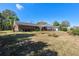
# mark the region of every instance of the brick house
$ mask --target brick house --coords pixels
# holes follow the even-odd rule
[[[31,23],[18,22],[14,22],[13,27],[13,31],[34,31],[38,30],[43,31],[53,31],[51,30],[55,31],[58,31],[59,29],[59,27],[50,25],[42,25],[42,26]]]

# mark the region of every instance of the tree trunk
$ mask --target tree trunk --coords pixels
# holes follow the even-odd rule
[[[1,18],[1,30],[3,30],[3,22]]]

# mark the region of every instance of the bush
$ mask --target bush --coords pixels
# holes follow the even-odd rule
[[[41,31],[38,29],[34,30],[37,31]]]
[[[75,28],[70,28],[70,30],[73,30]]]
[[[41,34],[46,34],[42,32]]]
[[[79,35],[79,29],[74,29],[70,32],[74,35]]]
[[[58,35],[54,33],[53,32],[53,37],[58,37]]]
[[[59,36],[55,33],[51,34],[48,34],[48,36],[58,37]]]
[[[67,28],[62,28],[62,31],[67,31]]]
[[[48,34],[48,36],[52,36],[52,34]]]

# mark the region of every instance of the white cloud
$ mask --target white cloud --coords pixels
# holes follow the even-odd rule
[[[19,10],[23,9],[24,7],[20,4],[16,4],[16,8]]]

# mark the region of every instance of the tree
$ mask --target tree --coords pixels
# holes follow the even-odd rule
[[[13,22],[15,21],[19,21],[19,19],[14,11],[7,9],[2,11],[2,15],[5,17],[6,21],[4,23],[5,27],[10,27],[12,30]],[[6,25],[5,26],[5,24],[6,24]]]
[[[47,23],[48,22],[41,21],[36,23],[38,24],[36,25],[46,25]]]
[[[47,25],[49,23],[42,21],[38,22],[35,24],[39,25],[40,31],[42,30],[42,25]]]
[[[2,16],[2,13],[0,13],[0,30],[3,30],[3,23],[5,22],[2,22],[6,19]]]
[[[9,18],[9,16],[16,16],[15,12],[11,10],[7,9],[6,9],[2,11],[2,15],[6,18]]]
[[[61,26],[64,27],[69,27],[70,25],[70,23],[66,20],[64,21],[62,21]]]
[[[60,25],[60,30],[67,31],[67,29],[70,25],[70,24],[66,19],[64,22],[63,20],[61,24]]]
[[[60,25],[59,22],[55,21],[53,22],[53,26],[59,26]]]

